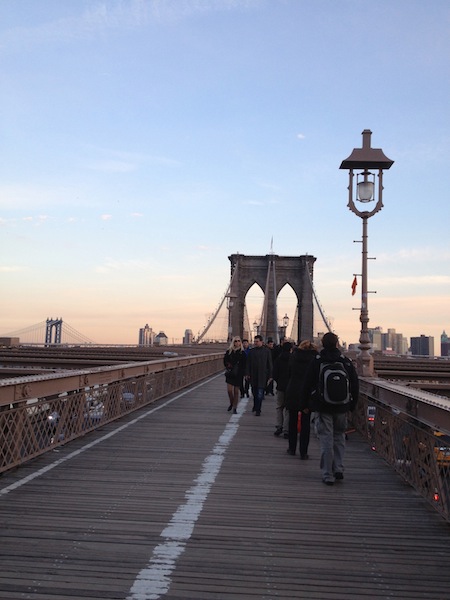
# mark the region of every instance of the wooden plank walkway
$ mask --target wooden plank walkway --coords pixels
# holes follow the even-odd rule
[[[330,488],[321,483],[316,439],[312,440],[309,462],[286,454],[287,440],[274,438],[275,398],[265,398],[261,418],[251,414],[251,400],[242,402],[237,417],[228,413],[224,377],[220,375],[124,418],[0,478],[0,599],[5,600],[114,600],[237,599],[241,600],[334,599],[450,599],[450,531],[449,526],[354,433],[349,436],[345,480]]]

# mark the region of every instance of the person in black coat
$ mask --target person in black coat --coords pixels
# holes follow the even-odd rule
[[[246,368],[246,379],[250,381],[254,402],[253,410],[256,416],[261,416],[262,403],[264,396],[264,392],[267,386],[272,380],[273,365],[272,361],[271,352],[268,348],[263,345],[263,339],[261,335],[257,334],[254,338],[254,346],[247,355]]]
[[[293,351],[290,356],[289,365],[289,379],[286,390],[285,401],[286,408],[289,414],[288,445],[287,454],[296,455],[297,441],[299,441],[299,446],[300,458],[304,460],[308,458],[308,449],[310,438],[310,421],[311,415],[310,411],[305,411],[301,413],[300,422],[300,436],[298,436],[298,416],[300,411],[301,401],[301,396],[306,372],[309,365],[317,354],[317,348],[313,343],[308,340],[304,340]]]
[[[242,343],[239,336],[234,336],[230,345],[224,356],[223,362],[226,369],[225,374],[225,378],[227,386],[227,390],[229,401],[228,411],[233,410],[233,414],[237,414],[237,410],[240,394],[240,387],[245,373],[246,365],[246,355],[242,347]]]
[[[272,359],[272,363],[273,365],[279,353],[279,348],[275,344],[272,338],[270,336],[267,340],[266,347],[270,350]],[[266,387],[264,392],[266,396],[270,395],[274,396],[274,379],[272,378],[268,383]]]
[[[274,436],[280,436],[283,432],[287,438],[288,436],[288,424],[289,414],[285,407],[285,393],[289,378],[289,361],[292,344],[289,342],[284,342],[280,352],[274,362],[273,371],[273,378],[277,385],[276,418],[276,422]]]

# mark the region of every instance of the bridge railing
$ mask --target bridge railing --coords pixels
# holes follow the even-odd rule
[[[66,443],[124,415],[219,371],[223,368],[223,352],[206,355],[134,363],[44,375],[21,377],[0,381],[0,473],[17,466],[49,450]],[[353,423],[375,450],[446,519],[450,522],[450,399],[379,379],[361,379],[361,400],[353,416]]]
[[[361,379],[361,400],[353,416],[353,424],[367,439],[373,449],[381,456],[441,514],[446,520],[450,521],[450,399],[380,379]]]
[[[223,352],[206,355],[175,358],[103,367],[86,370],[74,370],[45,375],[17,377],[0,381],[0,473],[10,469],[102,426],[169,394],[177,391],[223,369]]]

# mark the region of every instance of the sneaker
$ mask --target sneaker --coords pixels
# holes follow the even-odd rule
[[[259,416],[261,415],[261,411],[257,410],[255,412],[255,416]]]
[[[330,486],[334,485],[334,481],[330,479],[322,479],[323,483],[329,486]]]
[[[309,459],[309,455],[308,454],[304,454],[300,456],[301,460],[305,460]]]
[[[288,448],[286,452],[288,454],[294,456],[296,454],[295,451],[296,450],[293,450],[289,448]]]
[[[278,427],[277,427],[273,435],[278,437],[279,436],[280,436],[282,432],[282,428]]]
[[[233,409],[233,414],[237,414],[237,409],[235,409],[237,408]]]
[[[335,475],[334,476],[336,480],[343,480],[344,478],[344,474],[341,472],[337,472],[333,474]]]

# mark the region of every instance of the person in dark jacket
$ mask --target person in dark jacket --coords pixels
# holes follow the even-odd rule
[[[254,411],[256,416],[260,416],[264,392],[267,386],[272,380],[272,374],[273,366],[272,362],[271,351],[263,345],[263,337],[259,334],[254,337],[254,345],[248,354],[246,364],[246,377],[250,382],[254,399]]]
[[[274,365],[275,360],[279,353],[279,350],[274,341],[270,336],[267,340],[266,347],[270,350],[271,354],[272,361],[272,365]],[[271,379],[268,383],[265,389],[265,396],[270,395],[274,396],[274,379]]]
[[[307,370],[301,396],[300,411],[318,411],[317,430],[321,448],[321,457],[322,481],[328,485],[333,485],[336,480],[342,480],[344,476],[345,432],[347,427],[347,413],[353,411],[358,401],[359,393],[359,380],[353,363],[340,352],[338,345],[338,336],[331,332],[327,332],[322,339],[323,349],[311,362]],[[350,393],[349,402],[342,404],[330,404],[320,397],[318,390],[320,372],[322,363],[342,363],[348,375]]]
[[[287,453],[295,456],[297,447],[297,441],[299,441],[299,446],[300,458],[304,460],[309,458],[308,451],[310,436],[310,426],[311,412],[308,410],[301,412],[300,423],[300,435],[298,435],[298,419],[300,410],[301,396],[305,375],[309,364],[317,354],[317,348],[313,343],[308,340],[303,340],[298,347],[294,349],[290,356],[289,365],[289,379],[286,390],[285,399],[285,404],[289,414],[288,445]]]
[[[237,414],[237,408],[239,400],[241,383],[245,374],[246,360],[246,355],[242,347],[242,343],[239,336],[234,336],[230,345],[224,356],[223,362],[226,369],[225,374],[225,378],[227,386],[227,390],[229,401],[228,411],[233,410],[233,414]]]
[[[274,362],[273,369],[273,378],[277,385],[276,418],[276,422],[274,435],[279,436],[284,432],[286,439],[288,436],[288,424],[289,414],[285,407],[285,393],[289,378],[289,361],[292,344],[289,342],[284,342],[280,352]]]

